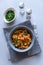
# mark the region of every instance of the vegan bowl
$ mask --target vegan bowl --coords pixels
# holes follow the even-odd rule
[[[15,51],[20,52],[25,52],[31,49],[34,43],[34,38],[35,40],[34,32],[31,30],[32,29],[26,26],[20,25],[22,26],[17,26],[11,30],[10,34],[9,35],[9,44],[11,48]]]

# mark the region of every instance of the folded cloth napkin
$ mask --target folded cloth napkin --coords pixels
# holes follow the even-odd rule
[[[12,62],[15,62],[15,61],[20,61],[20,60],[38,54],[41,52],[41,48],[40,49],[39,43],[36,37],[35,37],[35,41],[33,46],[30,51],[28,51],[24,53],[18,53],[18,52],[16,52],[14,50],[12,50],[8,44],[9,52],[10,53],[10,59]],[[13,26],[8,28],[3,28],[4,32],[7,43],[10,43],[8,42],[9,39],[8,39],[9,34],[13,27],[14,28],[15,26]],[[31,28],[34,31],[34,28],[31,23],[30,21],[25,21],[25,22],[19,24],[18,25],[24,25]],[[17,25],[16,25],[17,26]]]

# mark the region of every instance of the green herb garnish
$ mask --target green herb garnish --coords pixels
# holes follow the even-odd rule
[[[22,36],[27,36],[27,33],[23,33]]]
[[[6,13],[6,17],[5,15],[7,21],[11,21],[15,16],[15,15],[14,11],[10,10]]]
[[[18,38],[15,38],[15,42],[17,43],[18,42]]]

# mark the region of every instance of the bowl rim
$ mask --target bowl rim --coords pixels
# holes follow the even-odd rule
[[[35,38],[34,33],[29,27],[22,25],[23,26],[20,25],[18,26],[17,26],[11,30],[10,34],[9,35],[9,44],[12,49],[18,52],[24,52],[28,51],[32,48],[34,44],[34,40]],[[31,32],[33,36],[32,42],[28,48],[22,50],[14,47],[14,45],[12,43],[11,39],[11,35],[15,29],[16,31],[16,29],[20,27],[23,27],[31,31]]]
[[[10,23],[14,21],[16,18],[16,12],[14,8],[10,7],[11,8],[6,9],[4,13],[4,20],[6,23]],[[6,13],[10,10],[14,11],[15,15],[15,16],[11,21],[7,21],[5,17]]]

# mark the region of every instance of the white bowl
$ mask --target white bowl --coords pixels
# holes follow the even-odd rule
[[[14,8],[8,8],[4,13],[4,20],[6,23],[10,23],[14,21],[16,18],[16,13]],[[15,16],[11,21],[7,21],[5,17],[6,13],[10,10],[14,11],[15,15]]]

